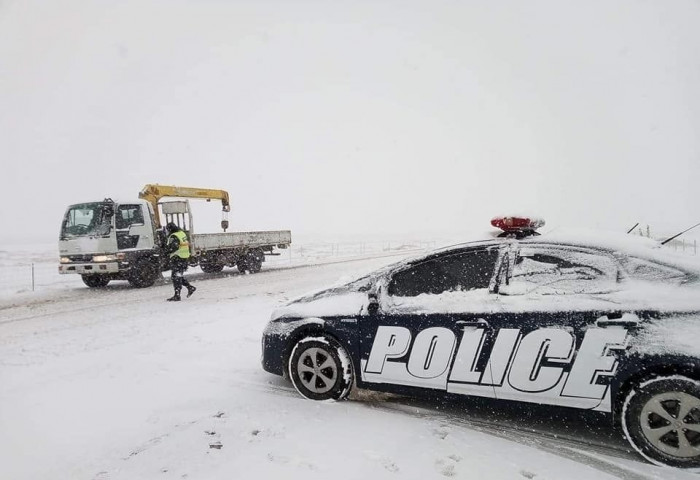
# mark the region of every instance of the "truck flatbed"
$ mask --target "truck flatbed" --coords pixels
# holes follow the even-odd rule
[[[291,231],[287,230],[280,231],[268,231],[238,232],[195,234],[193,236],[193,242],[195,251],[205,251],[222,249],[236,247],[243,247],[254,248],[268,246],[280,246],[285,249],[291,242]]]

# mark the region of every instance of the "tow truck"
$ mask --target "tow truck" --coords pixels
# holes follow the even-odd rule
[[[111,280],[125,280],[137,288],[149,287],[161,276],[161,272],[169,269],[169,257],[164,251],[166,239],[162,227],[172,221],[186,232],[190,241],[190,266],[199,266],[205,274],[221,272],[224,267],[237,267],[241,273],[258,273],[267,255],[278,255],[274,249],[286,249],[292,243],[290,230],[242,232],[226,232],[229,226],[228,215],[230,208],[229,194],[225,190],[146,184],[139,194],[139,200],[117,201],[107,198],[102,200],[75,204],[68,206],[61,225],[59,240],[60,263],[58,269],[60,274],[79,274],[86,285],[92,288],[106,287]],[[222,205],[221,233],[196,233],[188,198],[219,200]],[[161,201],[173,197],[179,200]]]

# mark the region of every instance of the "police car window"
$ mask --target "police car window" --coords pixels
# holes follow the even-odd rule
[[[617,264],[613,259],[604,255],[597,255],[581,251],[564,249],[523,247],[517,254],[508,279],[506,285],[501,286],[499,293],[513,295],[529,293],[552,294],[602,293],[610,290],[616,281],[617,271]]]
[[[498,256],[498,249],[465,252],[444,256],[417,264],[394,275],[391,280],[388,287],[388,294],[392,296],[405,297],[417,296],[421,294],[438,294],[450,291],[464,291],[488,288]]]
[[[678,283],[682,283],[686,278],[686,274],[673,268],[664,266],[637,258],[627,257],[621,261],[631,278],[648,281],[658,281]]]
[[[144,224],[143,214],[140,205],[120,205],[118,208],[115,220],[117,229],[124,229],[136,224]]]

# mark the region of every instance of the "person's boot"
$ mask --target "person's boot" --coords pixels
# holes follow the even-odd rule
[[[180,301],[181,299],[180,294],[181,293],[177,292],[173,295],[173,297],[167,299],[167,301]]]
[[[192,286],[188,286],[187,289],[187,298],[188,298],[196,291],[196,287]]]

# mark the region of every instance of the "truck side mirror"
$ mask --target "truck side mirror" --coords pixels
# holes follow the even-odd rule
[[[221,227],[225,233],[228,228],[229,228],[229,221],[227,220],[222,220],[221,223]]]
[[[105,204],[103,207],[103,214],[105,218],[110,218],[115,215],[114,214],[114,208],[112,204]]]

